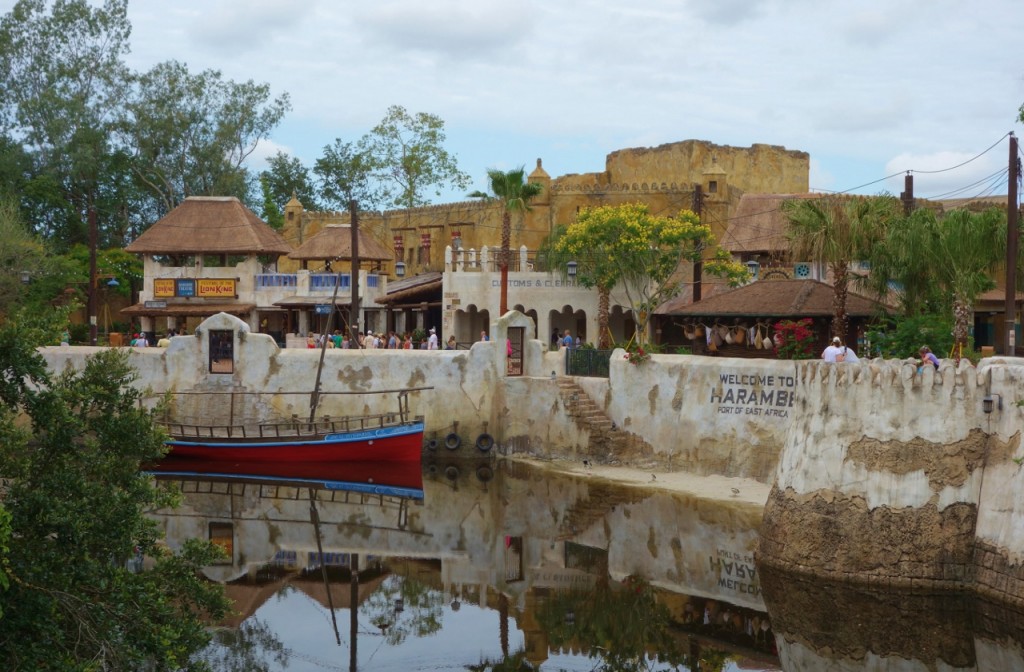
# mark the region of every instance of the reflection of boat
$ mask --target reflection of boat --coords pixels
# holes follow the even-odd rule
[[[150,467],[148,471],[159,477],[170,477],[190,479],[222,480],[309,486],[330,490],[339,490],[419,499],[423,498],[422,470],[419,461],[381,461],[275,462],[267,461],[190,459],[173,455]]]
[[[165,422],[171,456],[222,461],[294,462],[373,461],[381,462],[419,461],[423,439],[424,422],[422,417],[411,417],[408,406],[408,390],[399,390],[397,412],[329,419],[251,424],[202,425]],[[228,392],[223,394],[239,395],[244,393]]]

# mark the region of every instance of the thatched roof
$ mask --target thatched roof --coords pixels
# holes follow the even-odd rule
[[[679,316],[794,317],[828,317],[832,315],[832,301],[835,290],[832,286],[816,280],[761,280],[733,290],[707,298],[696,303],[684,304],[682,298],[678,297],[659,306],[654,314]],[[851,316],[866,317],[889,311],[885,305],[863,296],[850,292],[847,301],[847,313]]]
[[[781,206],[785,201],[795,199],[818,198],[823,194],[744,194],[729,219],[729,225],[719,244],[723,248],[735,254],[750,253],[768,253],[786,251],[789,246],[785,234],[788,223],[788,219]]]
[[[339,225],[331,224],[305,242],[297,249],[287,255],[290,259],[303,260],[351,260],[351,227],[346,225]],[[395,257],[394,252],[386,248],[373,238],[360,229],[358,235],[360,260],[385,261],[392,261]]]
[[[401,302],[432,301],[440,297],[443,280],[442,272],[428,272],[399,280],[389,281],[386,295],[377,299],[378,304],[393,304]]]
[[[180,205],[155,223],[126,248],[128,252],[146,254],[287,254],[292,249],[282,236],[264,222],[235,197],[188,197]]]

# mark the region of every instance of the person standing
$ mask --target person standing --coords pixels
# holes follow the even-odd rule
[[[831,342],[822,353],[821,358],[824,362],[837,363],[837,356],[843,351],[841,339],[838,337],[834,337]]]
[[[574,342],[570,332],[567,328],[564,333],[562,340],[562,346],[567,349],[572,349],[574,345]]]
[[[428,339],[427,350],[438,350],[438,338],[436,334],[436,330],[434,328],[430,328],[429,333],[430,335]]]

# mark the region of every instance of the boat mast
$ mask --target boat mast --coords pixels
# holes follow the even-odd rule
[[[310,401],[310,409],[309,422],[311,426],[315,419],[315,414],[319,401],[320,393],[321,379],[329,335],[333,325],[338,289],[341,283],[341,273],[339,272],[335,281],[335,286],[331,303],[331,309],[325,333],[322,335],[321,350],[315,382]]]

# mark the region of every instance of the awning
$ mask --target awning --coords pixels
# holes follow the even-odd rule
[[[275,306],[283,308],[310,309],[318,305],[330,305],[332,302],[332,294],[328,294],[323,296],[295,296],[287,297],[272,304]],[[337,307],[347,307],[351,305],[350,296],[344,300],[338,299],[334,304]]]
[[[443,275],[438,272],[430,272],[388,283],[388,289],[385,296],[377,298],[377,303],[384,304],[413,303],[416,299],[439,300],[443,284]]]
[[[129,316],[145,316],[150,317],[171,316],[190,317],[188,316],[202,317],[211,316],[222,312],[237,316],[246,315],[255,309],[255,304],[249,303],[215,304],[184,303],[180,304],[167,304],[161,307],[147,307],[144,302],[120,310],[121,314]]]

